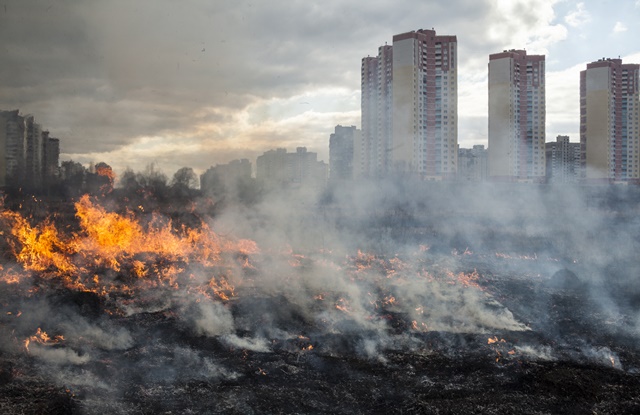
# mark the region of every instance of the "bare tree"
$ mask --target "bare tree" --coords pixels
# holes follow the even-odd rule
[[[171,187],[175,188],[188,189],[195,189],[198,185],[199,181],[197,176],[194,171],[191,167],[182,167],[175,173],[172,179],[171,183]]]

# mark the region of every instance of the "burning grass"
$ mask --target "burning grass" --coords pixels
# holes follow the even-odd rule
[[[0,212],[5,261],[0,270],[0,407],[30,412],[42,407],[20,400],[33,385],[47,392],[51,403],[71,413],[81,407],[82,413],[190,412],[342,412],[346,413],[450,411],[472,413],[521,408],[522,397],[533,405],[532,396],[544,397],[543,412],[567,409],[569,399],[586,399],[579,409],[637,408],[628,390],[638,387],[638,351],[628,343],[617,343],[612,332],[599,332],[601,319],[594,317],[587,304],[588,293],[567,275],[560,282],[544,271],[557,260],[470,251],[432,252],[425,243],[388,255],[359,250],[342,255],[324,249],[314,252],[275,247],[261,247],[253,240],[219,236],[204,219],[192,227],[140,209],[116,213],[86,195],[76,202],[73,224],[54,216],[40,222],[7,209]],[[497,273],[503,264],[532,264],[518,276]],[[555,384],[546,371],[558,374],[568,387],[549,393]],[[607,380],[594,385],[599,370]],[[604,405],[618,399],[618,407]]]

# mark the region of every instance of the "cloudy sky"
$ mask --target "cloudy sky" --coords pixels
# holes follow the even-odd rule
[[[422,28],[435,28],[437,34],[458,36],[459,140],[461,147],[487,143],[487,55],[511,48],[526,48],[528,53],[547,55],[547,141],[553,141],[558,134],[567,134],[578,142],[579,71],[589,62],[605,57],[621,57],[625,63],[640,63],[640,0],[589,0],[580,2],[563,0],[330,0],[184,0],[0,0],[0,109],[20,109],[23,114],[34,114],[37,122],[61,139],[62,160],[71,159],[85,164],[104,161],[121,173],[127,166],[139,172],[152,162],[170,176],[180,167],[191,166],[199,173],[211,166],[244,157],[255,163],[255,157],[271,148],[305,146],[328,163],[328,138],[336,124],[360,126],[360,59],[376,55],[378,46],[392,42],[392,35]]]

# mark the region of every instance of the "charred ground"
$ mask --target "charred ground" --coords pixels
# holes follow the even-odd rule
[[[240,237],[254,239],[262,251],[251,254],[234,247],[208,266],[186,257],[167,257],[150,251],[122,256],[118,272],[103,263],[84,266],[86,287],[94,274],[118,289],[105,292],[77,289],[56,277],[58,269],[28,270],[17,260],[6,222],[3,226],[3,275],[25,277],[17,283],[1,280],[0,411],[8,413],[120,413],[124,414],[193,413],[635,413],[640,412],[640,350],[638,346],[638,265],[633,254],[638,246],[638,224],[633,213],[635,194],[624,188],[619,193],[595,192],[574,203],[549,191],[530,200],[512,188],[501,188],[502,203],[489,204],[476,193],[456,205],[457,194],[437,202],[435,186],[430,196],[398,204],[399,198],[375,199],[357,206],[345,196],[336,191],[332,203],[301,204],[308,211],[288,218],[315,226],[305,229],[280,227],[281,216],[266,210],[243,213],[247,226],[236,225]],[[83,234],[72,204],[33,201],[8,205],[30,217],[34,226],[55,210],[57,229]],[[175,233],[213,215],[223,229],[230,219],[209,210],[213,204],[194,199],[189,211],[155,209],[173,222]],[[126,206],[120,197],[96,201],[116,213],[132,212],[141,223],[152,223],[136,206]],[[142,262],[158,282],[153,284],[135,277],[134,261]],[[226,298],[213,296],[209,276],[220,283],[223,275],[234,288],[220,291]],[[49,341],[34,340],[30,351],[24,344],[40,327],[49,334]],[[170,282],[159,277],[161,269],[173,266],[180,269]],[[290,251],[276,250],[274,241],[294,240]],[[193,286],[193,276],[208,278]],[[580,215],[573,209],[587,207]]]

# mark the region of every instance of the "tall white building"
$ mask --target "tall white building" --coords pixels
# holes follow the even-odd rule
[[[640,64],[623,64],[621,59],[602,59],[588,64],[586,69],[580,73],[580,134],[583,170],[585,179],[590,182],[640,182],[640,105],[639,82]]]
[[[361,131],[354,126],[345,127],[337,124],[334,131],[330,136],[329,145],[329,177],[331,181],[350,180],[353,178],[354,168],[354,145],[360,142]]]
[[[569,136],[558,135],[555,142],[548,142],[545,144],[546,162],[546,179],[548,183],[573,183],[579,181],[581,174],[581,158],[580,143],[574,143],[570,142]]]
[[[361,139],[357,140],[354,150],[354,177],[378,177],[386,175],[390,170],[391,163],[390,152],[392,145],[392,46],[386,45],[379,48],[377,57],[367,57],[362,59],[361,78]]]
[[[527,55],[526,50],[510,50],[490,55],[489,62],[489,80],[488,84],[489,104],[488,132],[489,146],[488,150],[489,176],[490,180],[540,182],[545,180],[545,55]]]
[[[354,171],[357,176],[383,176],[392,173],[412,174],[425,179],[439,179],[456,176],[457,167],[457,36],[440,36],[433,30],[421,30],[394,35],[392,46],[386,45],[379,48],[378,57],[366,57],[362,61],[362,137],[354,147]]]
[[[398,172],[417,174],[424,179],[439,179],[456,176],[457,168],[457,37],[436,35],[435,30],[421,30],[395,35],[393,39],[393,137],[391,150],[393,169]]]

